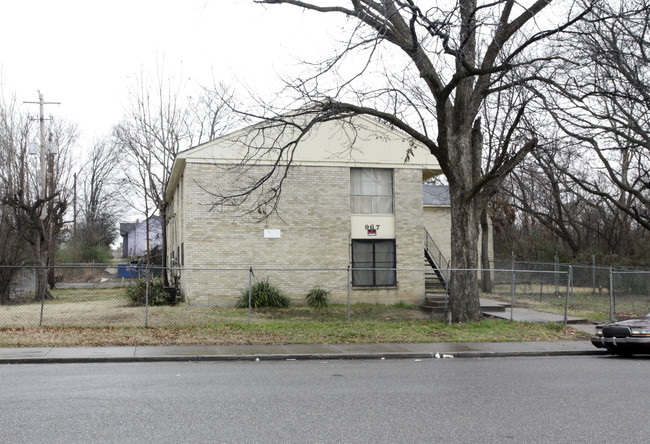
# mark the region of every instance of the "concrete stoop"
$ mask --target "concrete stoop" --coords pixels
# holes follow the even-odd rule
[[[440,314],[443,314],[447,306],[447,298],[446,294],[435,294],[427,293],[425,297],[425,303],[420,308],[424,311]],[[505,313],[507,309],[509,310],[510,305],[505,303],[491,300],[481,299],[480,301],[482,313]]]
[[[508,303],[485,298],[480,298],[481,311],[484,317],[489,317],[526,322],[554,322],[559,323],[564,322],[564,316],[561,314],[543,312],[531,309],[514,307],[511,311],[511,305]],[[446,295],[434,295],[428,294],[425,297],[425,303],[420,309],[435,314],[444,314],[446,306]],[[589,321],[583,318],[567,316],[567,324],[582,325],[590,325]]]

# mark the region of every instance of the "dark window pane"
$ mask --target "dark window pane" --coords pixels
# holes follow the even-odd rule
[[[377,269],[375,272],[375,286],[392,286],[396,285],[396,271],[393,269]]]
[[[352,240],[352,283],[356,286],[389,286],[396,285],[395,241],[391,239],[389,240]]]
[[[352,241],[352,260],[354,268],[373,268],[373,246],[372,241]]]
[[[375,243],[375,267],[394,267],[394,257],[395,259],[394,245],[392,241],[379,241]]]
[[[352,271],[352,282],[354,286],[374,286],[373,279],[373,270],[369,269],[365,270],[361,269],[356,269]]]

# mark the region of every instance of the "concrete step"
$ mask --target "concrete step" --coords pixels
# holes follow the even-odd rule
[[[428,306],[435,306],[446,305],[447,303],[447,299],[446,295],[426,295],[425,298],[425,305]]]
[[[447,301],[446,296],[430,295],[426,295],[424,304],[420,308],[424,310],[434,311],[432,312],[442,313],[447,305]],[[509,308],[509,304],[501,303],[496,301],[486,300],[481,300],[481,312],[487,314],[494,314],[495,316],[498,314],[505,313]]]
[[[446,288],[443,286],[436,286],[430,285],[432,286],[425,286],[425,293],[446,293]]]

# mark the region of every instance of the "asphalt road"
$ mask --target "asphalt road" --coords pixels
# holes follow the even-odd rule
[[[31,365],[0,365],[0,428],[3,442],[349,442],[436,442],[455,443],[585,442],[642,441],[648,437],[647,401],[650,397],[650,359],[624,359],[600,356],[562,357],[416,360],[156,363]]]

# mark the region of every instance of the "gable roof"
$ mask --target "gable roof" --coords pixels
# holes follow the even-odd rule
[[[424,183],[423,186],[423,205],[441,205],[448,206],[450,205],[449,186],[445,185],[436,185]]]
[[[145,224],[147,219],[141,221],[131,222],[126,222],[120,223],[120,235],[124,236],[136,229],[136,228]],[[161,217],[157,215],[154,215],[149,218],[150,224],[150,228],[152,227],[155,229],[160,229],[161,225]]]
[[[246,158],[250,163],[271,165],[280,157],[281,163],[305,166],[339,166],[364,167],[409,168],[430,171],[432,176],[441,173],[438,162],[428,149],[404,133],[367,116],[359,115],[342,120],[328,121],[317,124],[302,138],[293,152],[288,150],[282,151],[278,148],[289,142],[298,135],[298,130],[289,126],[264,128],[264,123],[247,127],[227,135],[189,149],[178,154],[175,160],[166,190],[166,201],[170,200],[187,163],[236,164]]]
[[[133,230],[136,227],[137,223],[120,223],[120,235],[123,236],[127,234]]]

